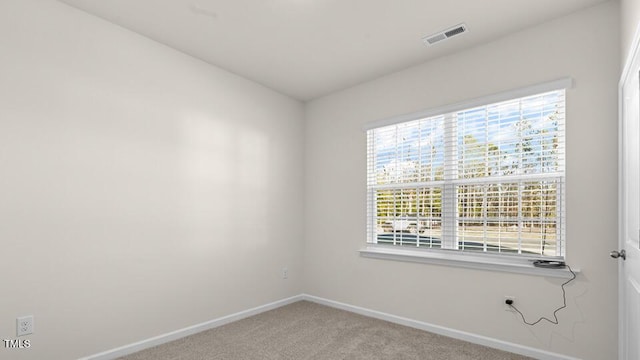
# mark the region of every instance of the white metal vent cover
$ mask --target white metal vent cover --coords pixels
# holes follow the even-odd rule
[[[466,24],[462,23],[437,33],[423,37],[424,43],[430,46],[436,43],[450,38],[457,35],[464,33],[468,31]]]

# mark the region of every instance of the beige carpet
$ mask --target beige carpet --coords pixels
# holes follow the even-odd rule
[[[120,358],[128,360],[200,360],[209,359],[252,360],[290,359],[294,360],[371,359],[437,359],[474,360],[531,359],[526,357],[498,350],[363,316],[305,301],[301,301],[286,306],[130,355]]]

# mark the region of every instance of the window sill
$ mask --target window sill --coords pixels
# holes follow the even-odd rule
[[[539,268],[533,266],[532,261],[537,259],[526,259],[503,255],[497,256],[493,256],[489,254],[475,254],[444,250],[429,250],[398,248],[394,246],[389,246],[369,244],[364,248],[359,250],[361,257],[391,260],[424,263],[468,268],[515,273],[547,277],[566,278],[572,278],[571,272],[567,268],[559,269]],[[572,269],[574,273],[580,272],[580,269]]]

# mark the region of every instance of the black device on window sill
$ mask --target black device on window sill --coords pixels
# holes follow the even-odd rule
[[[533,262],[534,267],[543,268],[558,269],[565,268],[567,264],[563,261],[543,260],[537,260]]]

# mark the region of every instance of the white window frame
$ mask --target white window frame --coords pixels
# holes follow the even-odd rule
[[[367,245],[359,251],[362,257],[456,266],[462,267],[502,271],[566,278],[572,275],[566,270],[536,268],[531,264],[533,260],[539,259],[554,260],[548,256],[531,256],[485,253],[465,252],[447,249],[427,249],[419,247],[409,248],[404,246],[384,245],[376,244],[371,241],[371,234],[375,232],[375,216],[371,216],[371,209],[367,209]],[[557,90],[570,89],[573,85],[573,81],[570,77],[483,97],[463,102],[371,122],[365,125],[364,130],[367,131],[386,126],[448,114],[472,108]],[[563,256],[558,256],[557,260],[564,260],[565,256],[566,233],[561,243]],[[443,189],[442,194],[442,203],[452,200],[445,198],[447,192]],[[445,216],[443,216],[443,232],[442,241],[445,241]],[[564,187],[564,176],[560,185]],[[369,206],[376,206],[369,202]]]

